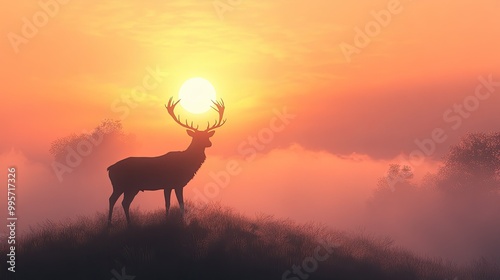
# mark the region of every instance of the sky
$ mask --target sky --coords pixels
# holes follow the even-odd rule
[[[190,200],[230,164],[233,171],[228,186],[219,188],[213,199],[249,214],[269,213],[302,221],[316,220],[340,227],[355,226],[366,200],[391,163],[406,163],[412,166],[418,179],[436,170],[448,148],[469,131],[498,131],[497,113],[500,106],[500,16],[500,2],[495,0],[466,1],[386,0],[360,1],[319,0],[225,1],[197,0],[147,1],[41,0],[8,2],[0,11],[0,62],[0,113],[2,124],[0,143],[0,168],[16,166],[19,175],[20,209],[25,218],[25,227],[47,219],[59,219],[106,210],[111,187],[104,167],[128,156],[154,156],[188,147],[189,139],[184,130],[170,119],[164,107],[170,96],[176,97],[183,82],[191,77],[203,77],[211,82],[226,105],[227,123],[216,131],[204,165],[187,188],[185,198]],[[139,145],[117,156],[102,158],[102,167],[80,167],[92,177],[67,174],[63,183],[59,181],[51,165],[54,160],[49,151],[52,142],[72,134],[91,131],[105,119],[120,120],[125,132],[133,135]],[[151,192],[138,195],[132,206],[142,209],[163,208],[163,195]],[[204,123],[217,117],[213,112],[196,116],[181,111],[185,117]],[[146,90],[145,79],[152,81]]]

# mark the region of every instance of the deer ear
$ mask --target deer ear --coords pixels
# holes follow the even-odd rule
[[[210,131],[209,133],[208,131],[208,136],[211,137],[215,134],[215,131]]]
[[[192,137],[194,137],[194,131],[187,129],[189,130],[186,130],[188,135]]]

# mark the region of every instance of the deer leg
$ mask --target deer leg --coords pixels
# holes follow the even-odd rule
[[[124,193],[124,197],[122,203],[122,204],[125,214],[127,222],[127,223],[130,227],[131,222],[130,221],[129,208],[131,203],[135,196],[138,192],[126,192]]]
[[[170,205],[170,198],[172,189],[166,188],[164,190],[165,205],[166,209],[166,216],[168,217]]]
[[[184,217],[184,209],[183,192],[183,188],[176,188],[175,191],[176,196],[179,204],[181,215],[181,217]]]
[[[111,226],[112,216],[113,209],[115,204],[117,200],[121,194],[121,192],[114,190],[109,199],[109,211],[108,222],[108,226]]]

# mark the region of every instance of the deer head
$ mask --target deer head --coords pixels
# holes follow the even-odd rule
[[[192,145],[200,147],[211,147],[212,143],[210,142],[209,138],[213,136],[215,132],[214,130],[222,126],[226,121],[223,117],[225,108],[223,100],[219,101],[212,101],[214,105],[210,107],[215,110],[219,115],[218,121],[217,119],[212,126],[209,121],[206,130],[199,130],[198,128],[199,126],[194,127],[192,121],[189,125],[187,118],[184,124],[180,119],[180,115],[176,115],[174,111],[176,106],[181,100],[174,102],[172,96],[168,102],[165,106],[169,114],[177,124],[187,129],[187,134],[194,139],[192,139]]]

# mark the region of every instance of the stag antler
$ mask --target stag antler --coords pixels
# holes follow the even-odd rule
[[[209,121],[207,127],[204,131],[208,131],[213,130],[222,126],[228,119],[223,119],[224,112],[225,108],[224,102],[222,99],[219,101],[212,101],[216,107],[212,106],[210,107],[215,110],[219,115],[219,119],[215,121],[211,127]],[[176,116],[174,111],[176,106],[180,101],[173,102],[173,98],[171,97],[168,102],[165,106],[168,112],[173,119],[177,123],[183,127],[191,130],[198,131],[198,124],[195,129],[193,125],[193,121],[189,126],[187,119],[186,119],[184,124],[180,120],[180,115]]]
[[[175,120],[174,121],[183,127],[194,131],[198,131],[198,124],[195,129],[194,125],[193,127],[193,123],[192,121],[190,126],[186,118],[185,124],[180,121],[180,115],[176,116],[174,112],[174,110],[176,106],[180,101],[180,98],[178,101],[174,102],[172,97],[170,97],[170,98],[167,105],[165,105],[166,108],[171,117]]]
[[[210,122],[208,122],[207,129],[204,131],[209,131],[220,127],[228,120],[226,119],[222,120],[223,118],[225,107],[224,102],[221,98],[221,101],[212,101],[216,107],[211,106],[211,108],[215,110],[219,115],[219,119],[215,121],[215,123],[211,126],[210,127]]]

